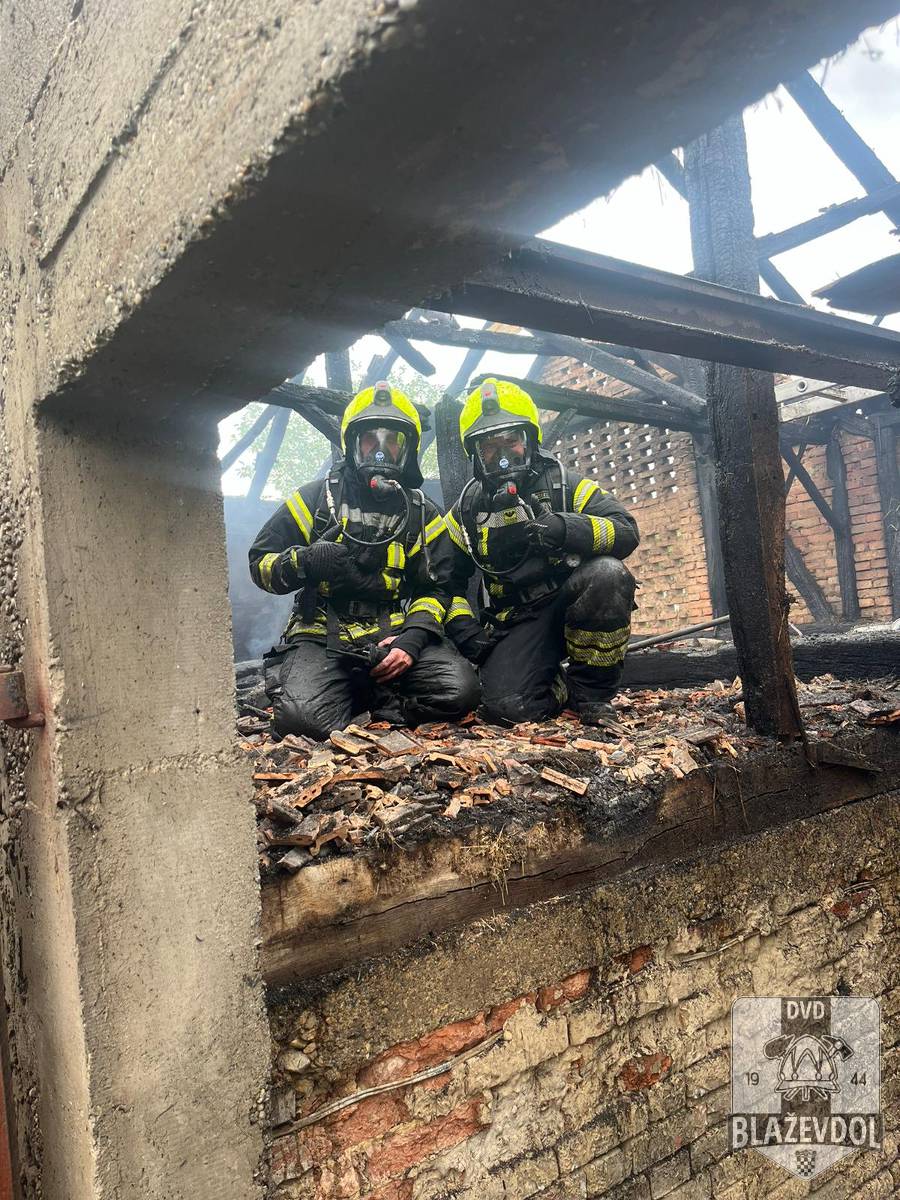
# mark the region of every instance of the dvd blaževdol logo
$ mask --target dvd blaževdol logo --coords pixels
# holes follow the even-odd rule
[[[880,1111],[880,1005],[872,998],[834,996],[810,998],[744,998],[732,1006],[732,1106],[728,1129],[731,1149],[756,1149],[800,1178],[813,1178],[856,1149],[880,1150],[883,1132]]]

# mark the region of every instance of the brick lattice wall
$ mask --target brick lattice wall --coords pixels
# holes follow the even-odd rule
[[[662,632],[712,617],[707,581],[704,545],[691,437],[686,433],[598,420],[592,426],[549,447],[567,466],[596,481],[634,510],[641,534],[641,545],[627,563],[640,582],[634,633]],[[891,620],[889,581],[873,444],[869,439],[841,434],[841,443],[847,465],[848,485],[862,620]],[[841,609],[832,531],[800,483],[794,482],[787,501],[786,526],[840,620]],[[546,383],[627,396],[629,387],[571,361],[554,359],[542,375]],[[828,501],[831,495],[823,446],[810,446],[802,461]],[[805,604],[789,583],[793,595],[792,618],[802,623],[813,620]]]
[[[897,1075],[900,1004],[896,847],[889,835],[890,801],[803,822],[656,878],[622,882],[598,897],[604,921],[593,935],[607,946],[569,973],[517,993],[497,992],[480,955],[501,959],[526,920],[528,954],[545,936],[556,946],[552,906],[538,905],[526,915],[482,923],[445,958],[436,941],[382,974],[326,985],[299,1004],[291,998],[276,1016],[276,1121],[289,1121],[335,1099],[383,1084],[401,1084],[299,1130],[275,1132],[270,1183],[273,1200],[656,1200],[791,1200],[808,1194],[808,1186],[753,1152],[729,1153],[725,1126],[730,1103],[730,1006],[737,996],[873,995],[882,997],[884,1152],[857,1153],[814,1182],[819,1200],[863,1200],[900,1194]],[[379,1044],[380,1029],[402,1003],[414,1026],[470,985],[483,996],[483,1007],[393,1045]],[[592,901],[572,900],[565,919],[574,934],[578,921],[592,920]],[[402,1081],[474,1050],[450,1070],[416,1084]],[[523,954],[520,978],[532,968]]]

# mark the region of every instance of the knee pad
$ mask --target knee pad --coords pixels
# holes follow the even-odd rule
[[[567,618],[568,622],[607,620],[615,620],[623,624],[629,623],[634,604],[635,580],[628,568],[618,559],[608,556],[602,556],[583,563],[573,572],[564,585],[568,604]]]
[[[276,697],[273,702],[273,726],[276,732],[282,736],[289,734],[296,734],[305,736],[320,742],[327,742],[334,727],[329,721],[327,715],[309,703],[287,700],[282,697]]]

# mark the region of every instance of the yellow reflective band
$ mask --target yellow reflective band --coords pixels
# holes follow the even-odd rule
[[[398,542],[393,542],[387,547],[386,566],[389,568],[403,569],[406,561],[406,557],[403,545]]]
[[[438,537],[444,528],[444,521],[441,516],[437,516],[425,526],[425,544],[429,544]]]
[[[577,513],[582,512],[589,500],[599,489],[597,484],[588,480],[581,480],[574,490],[573,499],[573,511]]]
[[[386,571],[382,572],[382,577],[386,590],[392,592],[399,590],[401,580],[399,576],[392,575]]]
[[[417,613],[423,612],[433,616],[438,623],[443,623],[445,617],[446,611],[445,607],[437,600],[431,597],[421,597],[415,600],[408,610],[407,616],[411,616]]]
[[[451,509],[444,518],[444,523],[451,539],[458,548],[468,554],[468,547],[465,540],[462,529]]]
[[[499,582],[493,582],[493,581],[488,584],[489,595],[498,597],[504,595],[505,589],[504,584]]]
[[[570,646],[576,646],[600,648],[607,648],[616,647],[627,642],[630,635],[630,624],[611,631],[586,630],[567,625],[564,631],[566,643]]]
[[[613,547],[615,537],[615,528],[612,522],[608,518],[588,516],[592,531],[593,539],[592,548],[594,552],[606,553]]]
[[[475,615],[473,610],[465,598],[456,596],[452,600],[450,608],[448,609],[446,619],[448,622],[459,617],[468,617],[474,619]]]
[[[270,553],[265,555],[259,560],[258,567],[259,577],[263,587],[267,590],[271,590],[271,578],[273,568],[279,556],[277,553]]]
[[[618,649],[610,650],[598,650],[585,647],[570,647],[569,652],[570,661],[584,665],[603,667],[616,666],[625,660],[625,645]]]
[[[480,542],[480,551],[482,559],[487,561],[488,553],[488,536],[490,527],[487,525],[483,525],[478,530]]]
[[[324,621],[304,622],[298,619],[292,619],[285,632],[285,640],[289,640],[294,637],[299,636],[308,636],[325,637],[327,632]]]
[[[288,498],[285,502],[306,542],[309,543],[313,526],[313,519],[307,505],[298,491]]]

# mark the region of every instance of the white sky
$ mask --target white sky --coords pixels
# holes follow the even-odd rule
[[[783,87],[745,112],[757,235],[775,232],[815,216],[821,209],[865,194],[863,188],[823,142]],[[682,274],[692,269],[687,203],[650,167],[641,174],[625,181],[608,197],[600,198],[541,234],[557,242]],[[896,100],[900,93],[900,18],[883,29],[868,30],[841,58],[813,70],[828,95],[895,176],[900,178],[900,128]],[[876,213],[772,260],[807,301],[827,310],[825,303],[811,299],[811,293],[840,276],[900,249],[888,217]],[[437,368],[432,380],[441,387],[449,383],[466,352],[425,343],[415,343]],[[477,370],[523,376],[532,362],[528,357],[489,352]],[[373,354],[386,348],[381,339],[370,335],[359,340],[351,351],[354,363],[367,365]],[[242,493],[248,484],[231,469],[223,479],[224,491]],[[311,383],[324,384],[324,362],[318,359],[306,376]],[[219,426],[225,446],[231,439],[236,413]],[[884,326],[900,330],[900,313],[885,319]],[[461,325],[476,326],[481,322],[460,317]]]

